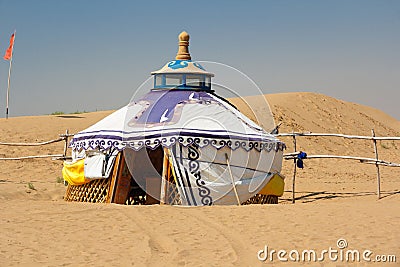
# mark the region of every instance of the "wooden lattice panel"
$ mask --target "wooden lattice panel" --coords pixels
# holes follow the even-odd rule
[[[111,179],[102,179],[94,180],[86,184],[77,186],[69,185],[68,186],[64,199],[67,201],[88,202],[95,203],[106,203],[108,199],[108,193],[110,189],[110,183]]]
[[[175,184],[176,183],[169,183],[167,187],[167,193],[166,204],[175,205],[181,205],[182,203],[178,189]]]
[[[256,195],[245,202],[244,201],[243,205],[256,204],[278,204],[278,197],[276,196],[270,195],[256,194]]]

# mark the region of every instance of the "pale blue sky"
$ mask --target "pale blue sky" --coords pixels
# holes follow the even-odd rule
[[[112,1],[0,0],[0,52],[2,57],[8,45],[10,36],[15,28],[16,34],[11,84],[10,116],[49,114],[55,111],[73,112],[116,109],[127,103],[138,86],[149,77],[150,72],[159,68],[175,56],[177,49],[177,35],[184,29],[191,35],[190,51],[194,60],[216,61],[230,65],[242,71],[252,78],[265,93],[308,91],[322,93],[345,100],[376,107],[400,119],[398,104],[400,97],[400,1],[379,0],[345,1],[298,1],[167,1]],[[4,117],[8,69],[8,62],[1,59],[0,68],[0,117]]]

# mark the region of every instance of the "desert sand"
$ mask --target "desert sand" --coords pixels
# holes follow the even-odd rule
[[[62,162],[49,159],[30,159],[14,161],[0,161],[0,266],[278,266],[348,266],[346,262],[329,260],[327,256],[323,262],[281,262],[276,258],[261,263],[256,254],[267,245],[270,250],[300,251],[313,249],[318,252],[330,248],[337,249],[337,239],[345,239],[348,245],[346,249],[373,252],[371,259],[380,254],[397,256],[397,263],[377,263],[361,261],[350,266],[398,266],[400,261],[400,178],[400,168],[381,167],[382,199],[376,200],[376,170],[374,165],[342,160],[305,160],[305,168],[297,171],[296,182],[296,203],[291,205],[293,161],[284,161],[283,173],[286,177],[285,193],[277,205],[219,206],[206,207],[146,206],[127,206],[111,204],[71,203],[62,200],[66,187],[60,182]],[[271,107],[275,122],[283,121],[279,132],[305,131],[365,135],[370,135],[372,127],[378,136],[400,136],[400,122],[379,110],[313,93],[289,93],[265,96]],[[82,130],[108,115],[113,111],[104,111],[91,113],[51,116],[18,117],[0,120],[0,142],[39,142],[57,138],[68,129],[72,134]],[[374,157],[372,142],[334,138],[300,137],[297,141],[298,150],[305,151],[309,154],[329,154]],[[237,99],[231,100],[239,109],[268,129],[272,127],[268,120],[269,116],[262,97],[246,97],[246,103]],[[65,145],[61,142],[41,147],[19,147],[0,146],[0,158],[45,154],[61,154]],[[385,160],[400,163],[400,142],[383,141],[378,143],[379,157]],[[292,138],[281,138],[287,145],[287,153],[293,151]]]

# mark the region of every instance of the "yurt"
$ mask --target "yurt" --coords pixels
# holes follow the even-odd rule
[[[214,74],[207,72],[201,64],[192,60],[189,51],[189,35],[183,31],[179,36],[179,46],[176,59],[169,62],[159,70],[151,73],[154,80],[153,88],[149,92],[90,127],[74,135],[70,145],[72,149],[72,161],[64,163],[63,176],[68,185],[65,197],[66,201],[115,203],[132,205],[137,204],[165,204],[191,206],[214,205],[230,205],[276,203],[283,192],[285,178],[280,174],[282,163],[284,144],[241,113],[231,104],[214,91],[211,80]]]

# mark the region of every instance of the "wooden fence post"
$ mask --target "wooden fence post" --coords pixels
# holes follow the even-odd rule
[[[65,140],[64,151],[63,155],[65,160],[66,156],[68,147],[69,130],[67,129],[65,133]]]
[[[373,128],[371,131],[373,139],[374,150],[376,161],[375,166],[376,164],[377,174],[377,193],[378,201],[380,198],[380,170],[378,162],[379,160],[377,146],[377,142],[375,138],[375,133]]]
[[[294,205],[295,201],[295,180],[296,176],[297,164],[296,165],[297,161],[295,157],[294,159],[294,170],[292,182],[292,202]],[[296,136],[293,131],[293,136],[294,150],[295,154],[297,151]]]

